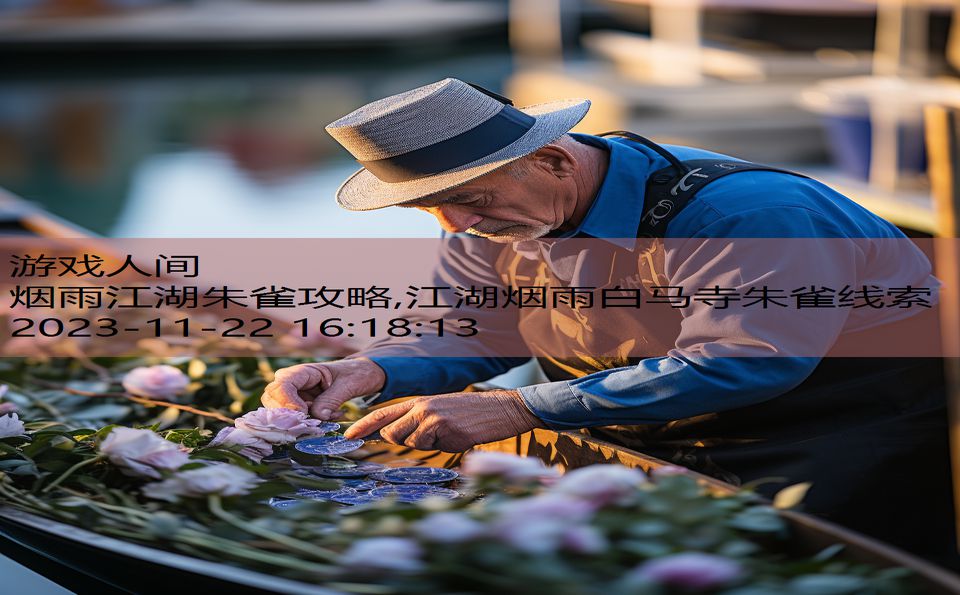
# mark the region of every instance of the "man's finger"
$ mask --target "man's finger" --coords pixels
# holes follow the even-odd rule
[[[386,425],[406,414],[415,404],[415,400],[412,400],[375,410],[366,416],[360,419],[344,432],[344,436],[350,439],[359,438],[370,435]]]
[[[328,420],[334,417],[339,408],[342,404],[357,395],[352,394],[348,389],[342,388],[342,385],[335,383],[328,389],[317,395],[310,407],[310,412],[313,417],[323,420]]]
[[[262,404],[268,408],[285,408],[297,410],[306,413],[308,409],[306,402],[299,397],[296,390],[292,390],[288,387],[285,388],[277,383],[272,383],[266,386],[261,399]]]
[[[439,425],[435,423],[420,423],[403,441],[403,445],[421,450],[435,450],[440,449],[441,445],[437,444],[438,438]]]
[[[404,440],[417,429],[421,421],[416,415],[408,414],[401,417],[395,421],[386,425],[380,429],[380,434],[382,438],[388,442],[399,445],[404,444]]]

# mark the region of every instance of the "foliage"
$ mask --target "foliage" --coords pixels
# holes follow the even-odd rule
[[[388,499],[354,507],[310,499],[296,489],[329,490],[338,486],[277,455],[255,464],[234,447],[207,447],[214,434],[228,424],[211,416],[232,417],[255,408],[260,393],[276,369],[299,361],[259,358],[166,361],[190,375],[191,385],[177,402],[190,404],[197,412],[169,408],[162,403],[133,401],[118,388],[125,372],[158,361],[139,359],[107,360],[1,361],[0,376],[9,387],[4,400],[15,405],[26,422],[26,435],[0,438],[0,498],[6,505],[122,539],[348,592],[369,593],[483,593],[523,591],[532,594],[644,594],[707,592],[734,595],[845,593],[897,594],[911,592],[903,569],[879,569],[842,560],[841,548],[832,547],[811,558],[789,555],[789,529],[776,510],[745,491],[729,497],[713,494],[688,475],[675,471],[647,479],[638,471],[608,466],[573,471],[552,482],[543,482],[525,461],[471,479],[458,487],[462,498],[405,504]],[[172,503],[146,497],[144,487],[157,484],[157,479],[133,475],[103,443],[117,427],[143,428],[189,452],[190,463],[175,470],[158,469],[162,481],[187,477],[190,472],[224,464],[245,470],[246,483],[233,491],[198,483],[202,495],[189,494]],[[277,510],[266,502],[279,495],[302,500],[295,506]]]

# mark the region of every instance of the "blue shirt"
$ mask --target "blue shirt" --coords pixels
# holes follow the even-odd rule
[[[676,347],[664,357],[646,358],[635,366],[609,369],[570,380],[529,385],[519,389],[526,405],[551,428],[564,429],[595,426],[657,423],[746,406],[776,397],[799,385],[815,368],[820,358],[804,356],[766,357],[765,348],[789,354],[792,346],[785,344],[783,328],[741,309],[735,313],[703,308],[685,316]],[[857,238],[906,239],[899,229],[818,181],[773,172],[751,171],[729,175],[709,184],[667,225],[665,238]],[[838,288],[854,281],[859,285],[937,287],[925,255],[907,242],[880,243],[886,247],[865,251],[854,245],[841,251],[824,243],[806,243],[804,251],[760,251],[745,261],[741,255],[699,263],[689,255],[682,258],[667,252],[666,270],[671,285],[690,287],[741,287],[766,285],[792,287],[799,272],[815,267],[817,284]],[[484,357],[416,357],[418,353],[440,353],[425,336],[417,345],[376,345],[351,357],[368,357],[385,370],[387,381],[374,403],[402,396],[460,391],[471,383],[491,378],[529,360],[488,354]],[[668,165],[666,160],[651,149],[625,139],[589,138],[573,134],[580,141],[602,142],[610,150],[609,168],[593,203],[578,228],[565,234],[610,239],[634,238],[641,216],[645,183],[649,174]],[[819,313],[797,340],[809,347],[812,342],[824,352],[841,333],[860,330],[913,314],[905,309],[838,308]],[[438,275],[438,284],[477,284],[477,272],[450,263]],[[667,149],[682,160],[731,157],[694,148],[668,145]],[[491,274],[488,284],[498,285],[498,278]]]

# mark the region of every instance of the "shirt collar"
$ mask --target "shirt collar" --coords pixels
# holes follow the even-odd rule
[[[586,236],[604,239],[622,248],[632,251],[635,245],[636,234],[642,214],[646,180],[650,167],[650,160],[643,152],[605,138],[575,133],[570,133],[575,140],[592,146],[603,147],[609,151],[609,164],[605,177],[589,210],[577,228],[552,237],[582,237]]]

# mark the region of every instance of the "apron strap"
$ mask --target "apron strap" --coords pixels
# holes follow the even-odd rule
[[[636,237],[641,238],[664,237],[667,226],[687,205],[702,188],[716,180],[731,174],[744,171],[768,171],[787,174],[807,178],[802,174],[770,166],[745,161],[721,159],[701,159],[681,161],[664,147],[644,137],[625,131],[614,131],[596,135],[601,137],[608,136],[620,136],[648,147],[669,161],[671,165],[654,172],[647,178],[644,196],[643,216],[638,227]]]

